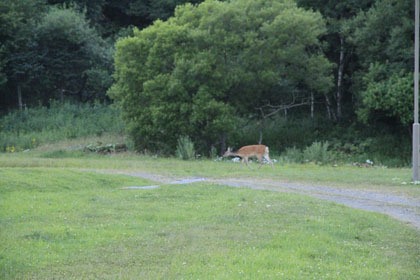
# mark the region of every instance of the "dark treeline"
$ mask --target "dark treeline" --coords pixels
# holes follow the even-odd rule
[[[146,0],[126,1],[100,0],[96,1],[86,0],[12,0],[0,0],[0,109],[3,113],[15,108],[42,104],[47,105],[51,99],[56,100],[73,100],[82,102],[107,99],[106,92],[112,83],[112,70],[114,46],[115,41],[118,37],[130,35],[133,26],[143,28],[151,24],[154,20],[159,18],[164,19],[172,15],[176,5],[185,2],[180,0],[167,1],[163,0],[155,1]]]
[[[163,148],[167,144],[172,151],[178,137],[186,134],[202,147],[216,146],[222,150],[227,143],[235,142],[232,132],[253,123],[260,132],[256,138],[261,141],[263,130],[281,117],[314,121],[313,131],[322,134],[326,125],[331,129],[351,128],[352,133],[363,131],[364,137],[369,137],[374,130],[379,135],[404,135],[403,139],[409,139],[412,119],[413,73],[414,2],[410,1],[388,0],[350,0],[338,1],[316,0],[260,0],[204,1],[164,0],[129,0],[123,1],[101,0],[0,0],[0,111],[4,114],[13,110],[41,105],[48,106],[52,100],[64,102],[118,101],[138,149]],[[173,135],[173,139],[161,139],[162,130],[167,135]],[[136,82],[127,73],[138,73]],[[175,12],[176,5],[192,3],[179,9]],[[130,64],[130,60],[139,64],[135,67]]]

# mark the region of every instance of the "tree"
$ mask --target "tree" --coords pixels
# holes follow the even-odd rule
[[[354,47],[348,39],[349,35],[346,28],[348,21],[352,19],[362,11],[366,10],[374,4],[375,0],[348,0],[340,1],[318,0],[296,0],[301,6],[314,9],[320,11],[326,19],[328,31],[322,40],[328,43],[327,55],[330,61],[336,62],[336,73],[335,77],[336,81],[335,93],[333,95],[337,109],[333,111],[331,106],[332,102],[330,96],[326,94],[324,95],[330,119],[336,120],[342,120],[344,112],[343,111],[345,100],[352,100],[350,87],[351,79],[354,69],[357,65],[357,57],[354,56]]]
[[[111,69],[112,48],[104,42],[95,29],[91,28],[84,15],[72,7],[67,8],[63,7],[51,7],[48,12],[44,16],[37,26],[35,35],[36,41],[33,50],[36,54],[39,66],[35,75],[33,86],[42,92],[42,98],[46,103],[50,98],[63,100],[66,96],[81,101],[91,100],[97,98],[104,98],[104,93],[111,83],[110,73]]]
[[[355,75],[358,104],[357,111],[359,119],[366,123],[370,120],[392,118],[397,119],[401,125],[408,125],[413,119],[413,106],[412,102],[413,86],[413,37],[414,23],[413,19],[414,9],[413,3],[409,1],[385,0],[380,0],[366,12],[360,14],[350,23],[348,28],[352,31],[351,41],[357,46],[356,50],[362,67]]]
[[[16,106],[17,103],[21,109],[23,105],[22,88],[28,84],[31,70],[36,66],[33,56],[29,49],[34,42],[33,34],[35,28],[36,22],[41,16],[45,9],[44,0],[20,0],[12,1],[0,0],[0,92],[2,99],[1,104],[5,104],[7,107],[11,105]]]
[[[202,2],[202,0],[192,0],[188,1],[182,0],[122,0],[118,1],[110,0],[48,0],[48,4],[54,5],[59,4],[64,4],[68,5],[72,4],[76,4],[80,12],[85,10],[87,18],[91,21],[95,28],[99,30],[103,37],[111,37],[118,36],[119,33],[126,28],[135,26],[140,29],[144,28],[150,25],[153,21],[158,19],[165,20],[172,16],[176,6],[187,2],[195,4]]]
[[[11,3],[0,0],[0,10],[4,11],[0,16],[0,25],[3,31],[0,36],[1,45],[0,54],[0,89],[3,99],[1,103],[8,107],[12,107],[36,104],[47,104],[50,99],[70,98],[83,101],[106,98],[105,94],[111,83],[112,59],[113,48],[100,37],[96,30],[91,27],[85,17],[76,6],[66,7],[53,6],[48,9],[42,0],[18,0]]]
[[[279,105],[295,96],[295,92],[309,92],[309,89],[319,92],[328,91],[331,85],[331,65],[322,54],[321,45],[318,39],[325,31],[325,26],[320,14],[298,8],[292,0],[242,0],[227,2],[208,0],[197,6],[189,4],[177,8],[174,17],[166,21],[157,21],[151,26],[140,31],[135,29],[134,36],[117,42],[115,60],[115,82],[109,93],[121,106],[138,150],[160,150],[173,151],[178,137],[182,135],[188,135],[196,142],[199,152],[208,152],[210,147],[218,143],[222,145],[227,133],[235,129],[235,119],[239,117],[259,116],[259,108],[265,105]],[[319,75],[312,75],[313,80],[309,82],[307,78],[309,71],[317,71]]]

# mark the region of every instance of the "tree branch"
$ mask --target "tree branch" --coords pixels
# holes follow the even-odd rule
[[[276,105],[267,104],[260,107],[255,108],[260,111],[263,118],[264,119],[276,114],[277,113],[282,110],[284,110],[292,108],[310,104],[310,100],[307,98],[303,98],[300,103],[295,103],[296,98],[293,95],[293,100],[292,102],[288,104]],[[272,112],[267,113],[263,110],[267,110],[267,108]]]

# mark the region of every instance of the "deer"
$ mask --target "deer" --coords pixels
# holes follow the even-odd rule
[[[251,169],[251,168],[248,164],[248,158],[251,157],[256,157],[260,163],[260,165],[258,169],[261,168],[261,167],[263,163],[262,158],[264,157],[271,165],[272,169],[274,169],[273,164],[273,163],[269,157],[269,149],[267,146],[263,145],[247,145],[249,146],[244,146],[235,152],[232,152],[232,150],[229,146],[227,150],[224,154],[223,157],[234,156],[238,156],[242,158],[242,167],[244,162],[245,162],[247,166]]]

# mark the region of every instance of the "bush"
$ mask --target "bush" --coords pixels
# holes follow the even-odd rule
[[[329,151],[328,150],[329,144],[327,141],[323,143],[319,142],[315,142],[310,146],[306,147],[303,152],[303,156],[305,161],[318,163],[321,164],[325,164],[329,162],[329,161],[333,159],[333,153]]]
[[[195,158],[195,151],[194,144],[188,136],[181,136],[180,138],[179,136],[177,143],[176,156],[183,159],[184,160],[191,160]]]
[[[302,151],[295,147],[291,147],[293,148],[286,148],[286,149],[282,157],[282,160],[287,163],[299,163],[303,162],[303,155]]]
[[[177,136],[182,135],[190,135],[198,144],[197,149],[200,153],[207,152],[211,145],[217,145],[226,134],[237,127],[237,118],[255,116],[258,111],[254,108],[265,104],[278,103],[280,99],[291,97],[296,85],[301,91],[316,83],[319,90],[328,90],[333,77],[330,70],[333,66],[322,53],[318,37],[325,32],[325,23],[320,14],[298,8],[294,1],[286,1],[281,5],[276,0],[254,1],[207,1],[198,5],[184,5],[179,7],[173,18],[166,21],[157,21],[152,25],[141,30],[134,29],[134,35],[117,41],[115,55],[115,82],[107,93],[121,106],[137,150],[161,150],[167,146],[175,151]],[[298,69],[297,73],[288,76],[288,82],[284,83],[282,76],[284,68]],[[300,78],[315,71],[318,75],[311,75],[311,81]],[[308,36],[305,26],[310,28],[312,36]],[[288,43],[291,39],[295,42],[292,48]],[[281,49],[281,52],[273,52],[272,49]],[[226,63],[226,51],[230,60]],[[246,38],[244,41],[231,38]],[[257,43],[259,51],[254,51]],[[226,26],[237,26],[232,29]],[[312,67],[301,67],[308,64]],[[252,13],[244,12],[252,9]],[[261,102],[254,101],[262,98]]]
[[[330,162],[334,159],[334,153],[328,150],[329,146],[328,142],[315,142],[311,145],[306,147],[303,151],[295,147],[290,148],[286,148],[286,149],[281,158],[283,162],[289,163],[293,163],[312,162],[319,164],[326,164]]]
[[[213,146],[212,146],[210,151],[209,156],[210,159],[214,159],[218,158],[218,156],[217,149]]]

